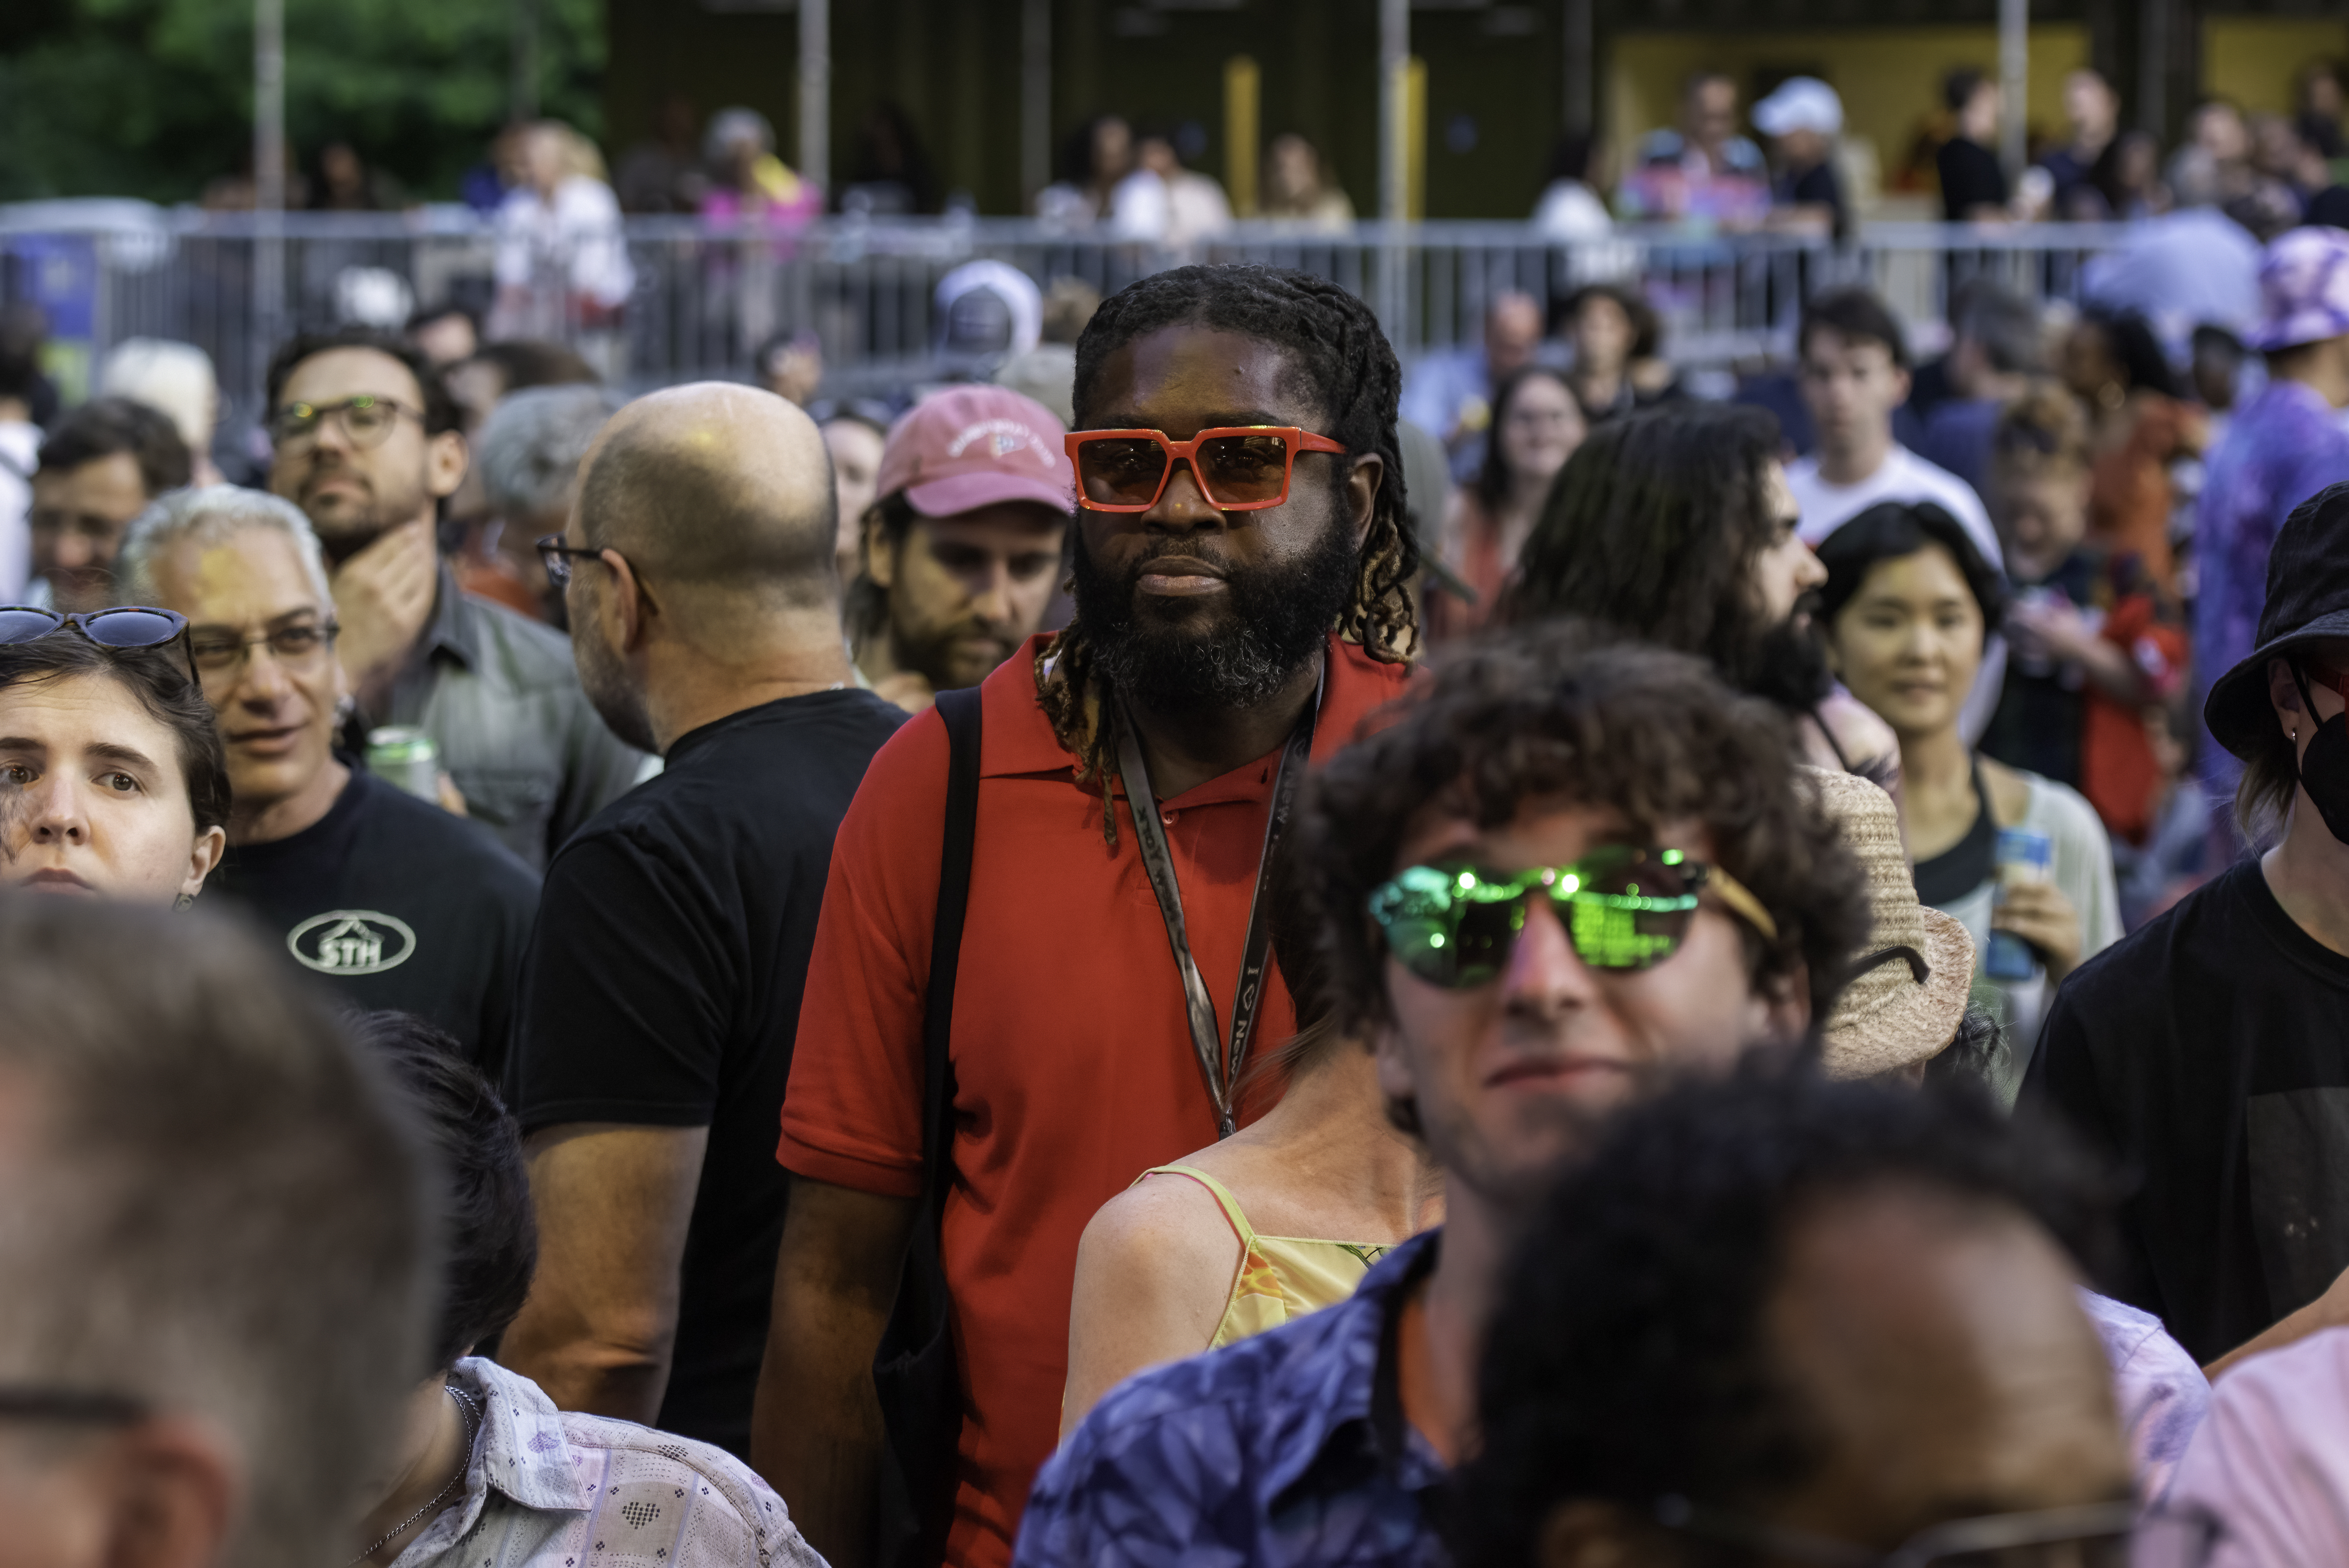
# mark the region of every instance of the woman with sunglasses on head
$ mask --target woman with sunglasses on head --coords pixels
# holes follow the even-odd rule
[[[2121,932],[2109,841],[2091,805],[2066,785],[1977,756],[1959,730],[1960,711],[1981,664],[1984,642],[2005,611],[2005,586],[1954,518],[1933,504],[1884,503],[1861,513],[1824,540],[1818,556],[1827,573],[1819,608],[1834,672],[1848,689],[1890,726],[1899,739],[1906,832],[1920,900],[1961,920],[1975,941],[1977,988],[1994,995],[2015,1061],[2001,1090],[2011,1102],[2054,989],[2085,958],[2116,942]]]
[[[187,905],[223,854],[230,791],[219,739],[181,645],[185,623],[167,614],[126,608],[71,617],[39,609],[0,608],[0,887]]]

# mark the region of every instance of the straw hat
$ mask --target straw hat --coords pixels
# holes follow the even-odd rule
[[[1858,972],[1844,991],[1825,1029],[1822,1066],[1834,1079],[1867,1078],[1914,1066],[1937,1055],[1952,1040],[1968,1004],[1975,960],[1972,940],[1959,920],[1918,902],[1893,800],[1878,786],[1850,774],[1803,767],[1818,801],[1856,856],[1866,874],[1871,915],[1869,934],[1853,965]],[[1901,946],[1915,952],[1927,966],[1926,977],[1920,984],[1911,966],[1897,956],[1868,962]]]

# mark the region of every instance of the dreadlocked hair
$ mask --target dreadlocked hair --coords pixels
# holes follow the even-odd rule
[[[1077,342],[1073,397],[1076,429],[1090,425],[1098,376],[1110,355],[1145,335],[1174,325],[1194,325],[1256,338],[1281,350],[1292,375],[1321,406],[1330,436],[1346,447],[1340,480],[1360,456],[1376,455],[1384,464],[1351,594],[1335,628],[1382,664],[1405,662],[1417,642],[1416,611],[1410,591],[1421,570],[1419,543],[1404,512],[1405,491],[1397,431],[1401,371],[1392,348],[1367,304],[1338,284],[1305,273],[1256,264],[1190,265],[1143,278],[1105,300],[1092,316]],[[1110,782],[1116,771],[1112,689],[1099,676],[1081,614],[1040,648],[1034,669],[1040,703],[1061,742],[1078,758],[1078,779],[1097,781],[1102,792],[1104,841],[1114,850],[1118,833]]]

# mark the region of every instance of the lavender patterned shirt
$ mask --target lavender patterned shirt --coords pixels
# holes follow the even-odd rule
[[[2208,460],[2197,513],[2195,551],[2199,572],[2193,631],[2197,713],[2216,680],[2251,652],[2266,593],[2269,554],[2283,521],[2297,505],[2333,483],[2349,479],[2349,438],[2333,410],[2318,393],[2296,381],[2273,380],[2235,415]],[[2202,781],[2216,820],[2229,816],[2241,765],[2224,748],[2209,740],[2200,748]]]
[[[1268,1568],[1440,1568],[1447,1560],[1430,1521],[1426,1494],[1444,1486],[1444,1469],[1432,1448],[1401,1416],[1392,1357],[1392,1327],[1405,1292],[1434,1264],[1436,1232],[1401,1244],[1371,1269],[1350,1299],[1225,1348],[1137,1375],[1104,1398],[1040,1472],[1019,1531],[1013,1568],[1156,1568],[1175,1563]]]
[[[2179,1462],[2209,1409],[2212,1392],[2199,1367],[2154,1315],[2083,1288],[2078,1297],[2099,1335],[2112,1369],[2116,1398],[2123,1433],[2129,1445],[2139,1500],[2150,1505],[2167,1495]]]
[[[483,1415],[460,1496],[434,1519],[396,1559],[392,1568],[825,1568],[823,1559],[804,1542],[779,1496],[734,1456],[714,1447],[617,1419],[558,1410],[534,1382],[486,1359],[469,1357],[457,1362],[452,1379],[480,1404]]]

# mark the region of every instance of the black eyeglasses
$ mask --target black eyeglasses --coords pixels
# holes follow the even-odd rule
[[[393,400],[370,395],[360,395],[323,406],[296,402],[281,406],[269,420],[269,431],[274,443],[282,447],[302,446],[315,440],[323,424],[331,418],[338,420],[352,445],[367,450],[384,443],[402,414],[412,414],[420,420],[422,416]]]
[[[1743,1551],[1825,1568],[1973,1568],[1977,1563],[1996,1563],[2002,1568],[2129,1568],[2132,1542],[2144,1520],[2136,1503],[2122,1501],[1969,1518],[1930,1526],[1888,1553],[1725,1512],[1678,1495],[1657,1499],[1652,1518],[1668,1530]]]
[[[562,534],[550,534],[536,540],[535,544],[551,583],[559,590],[567,588],[574,574],[571,559],[599,560],[603,552],[601,548],[575,547],[566,544]]]
[[[189,622],[174,611],[149,606],[117,606],[87,613],[65,613],[36,607],[17,605],[0,607],[0,645],[30,643],[70,628],[96,645],[117,652],[158,648],[179,639],[186,653],[190,680],[201,686],[193,650],[185,644]]]
[[[204,671],[222,676],[236,674],[245,666],[254,645],[266,645],[276,663],[296,672],[316,668],[322,654],[330,648],[340,629],[336,623],[297,624],[245,637],[220,631],[190,636],[190,645],[196,665]]]
[[[135,1397],[107,1391],[38,1385],[0,1385],[0,1419],[87,1425],[129,1426],[144,1419],[152,1412],[148,1403]]]

